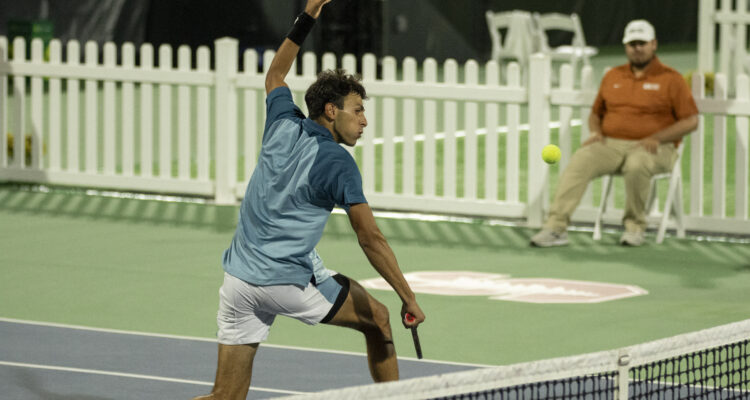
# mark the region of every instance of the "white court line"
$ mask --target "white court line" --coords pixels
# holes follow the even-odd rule
[[[216,343],[216,339],[207,338],[143,332],[91,327],[38,321],[16,319],[0,317],[0,322],[4,322],[31,325],[98,332],[162,338],[181,340],[189,340]],[[346,355],[352,356],[367,357],[365,353],[342,351],[291,346],[270,344],[262,343],[263,347],[302,351]],[[400,359],[419,362],[459,366],[480,367],[491,367],[495,365],[454,362],[437,360],[420,359],[409,357],[397,357]]]
[[[200,381],[156,376],[99,370],[78,368],[59,366],[23,363],[4,361],[0,361],[0,365],[37,369],[70,372],[110,376],[139,379],[188,384],[207,386],[213,386],[213,382]],[[249,390],[288,394],[305,394],[305,392],[265,388],[255,386],[251,386]]]

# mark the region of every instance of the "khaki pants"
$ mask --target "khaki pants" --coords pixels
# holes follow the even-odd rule
[[[678,154],[673,143],[660,144],[657,154],[649,153],[635,141],[606,138],[604,142],[599,142],[579,148],[573,155],[558,184],[557,191],[544,228],[560,231],[567,228],[571,215],[579,203],[590,181],[597,177],[613,173],[622,174],[625,180],[626,200],[623,223],[627,231],[643,231],[646,227],[646,216],[645,203],[649,193],[651,176],[671,171]]]

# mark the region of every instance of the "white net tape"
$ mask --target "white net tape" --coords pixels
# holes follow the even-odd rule
[[[530,383],[564,379],[574,377],[618,371],[623,376],[627,376],[628,367],[646,364],[651,362],[750,339],[750,319],[739,322],[624,348],[581,355],[453,373],[386,383],[374,384],[288,397],[284,399],[424,399],[476,392]]]

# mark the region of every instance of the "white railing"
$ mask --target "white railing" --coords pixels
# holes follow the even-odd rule
[[[750,25],[750,11],[747,0],[700,0],[699,7],[698,32],[698,69],[702,72],[711,72],[716,71],[732,78],[738,74],[750,72],[750,57],[748,53],[747,32]],[[715,66],[716,40],[717,26],[719,35],[718,40],[719,65],[717,70]]]
[[[107,42],[100,65],[97,44],[87,43],[83,65],[79,63],[79,43],[69,42],[64,63],[60,41],[51,41],[47,62],[40,41],[32,42],[31,60],[26,60],[23,39],[15,39],[13,60],[7,60],[7,41],[0,37],[0,126],[2,132],[27,133],[32,137],[28,161],[23,140],[15,140],[12,160],[3,139],[0,143],[0,180],[31,182],[213,197],[217,203],[232,203],[241,198],[255,164],[264,123],[264,73],[257,71],[259,55],[250,49],[242,54],[244,70],[239,69],[238,41],[224,38],[215,42],[214,69],[210,69],[211,55],[206,47],[197,48],[194,69],[191,49],[181,46],[177,52],[177,68],[172,67],[173,55],[170,46],[159,46],[159,65],[154,64],[154,49],[146,44],[139,49],[140,62],[136,66],[134,46],[126,44],[121,47],[119,65],[115,45]],[[441,65],[429,58],[420,65],[410,57],[399,64],[390,56],[379,61],[372,55],[363,56],[360,66],[352,55],[342,57],[341,68],[361,71],[370,100],[366,103],[369,125],[355,149],[350,149],[361,167],[365,192],[373,207],[395,210],[525,219],[529,226],[541,226],[549,198],[550,168],[539,159],[542,146],[551,142],[551,129],[555,129],[563,154],[560,171],[578,144],[573,141],[588,136],[586,121],[597,88],[590,66],[574,72],[569,65],[561,68],[559,87],[552,87],[550,60],[539,54],[531,58],[528,86],[521,82],[519,67],[512,63],[504,74],[508,81],[500,83],[497,63],[489,62],[482,68],[472,59],[461,67],[451,59]],[[686,210],[686,229],[749,234],[748,201],[747,77],[738,77],[737,99],[726,99],[725,77],[716,76],[717,95],[710,99],[695,91],[702,118],[714,118],[711,166],[705,165],[703,122],[700,130],[692,135],[688,174],[690,210]],[[307,53],[301,59],[300,75],[295,65],[287,81],[304,112],[303,94],[318,72],[315,54]],[[734,199],[725,198],[727,137],[735,143]],[[591,223],[595,214],[594,198],[589,190],[573,220]],[[328,53],[321,60],[323,70],[336,67],[337,59]],[[706,213],[703,206],[704,191],[711,189],[713,209]],[[611,206],[605,219],[617,223],[623,211]],[[714,170],[710,187],[702,179],[704,167]],[[269,66],[274,52],[263,53],[263,66]],[[735,202],[735,215],[726,215],[726,203]],[[736,133],[725,130],[728,118],[736,125]],[[573,73],[580,73],[580,88],[574,87]]]
[[[209,53],[207,48],[197,49],[197,70],[191,70],[191,51],[186,46],[178,49],[178,69],[172,68],[172,49],[168,46],[159,47],[160,66],[153,65],[153,46],[146,44],[140,48],[140,66],[134,66],[135,48],[127,43],[121,49],[122,64],[116,65],[116,47],[112,42],[104,45],[103,64],[99,64],[98,44],[90,42],[85,45],[85,62],[80,64],[80,45],[73,40],[67,44],[67,61],[61,61],[62,45],[55,39],[49,45],[49,61],[44,61],[42,44],[38,39],[32,42],[30,60],[25,60],[25,42],[20,37],[14,40],[13,61],[7,61],[7,40],[0,39],[0,129],[3,135],[0,145],[0,179],[68,185],[100,187],[128,190],[183,193],[206,196],[215,195],[215,185],[209,177],[209,117],[210,91],[215,82],[214,73],[209,70]],[[17,138],[32,137],[28,161],[23,140],[14,140],[13,160],[8,160],[5,136],[6,131]],[[179,112],[173,112],[171,103],[176,92]],[[8,75],[12,76],[12,97],[8,96]],[[188,108],[194,95],[199,106],[192,110]],[[194,147],[189,142],[192,135],[197,140]],[[190,165],[195,165],[197,173],[191,174]],[[195,121],[191,120],[191,111],[195,111]],[[27,94],[27,77],[30,81],[30,89]],[[193,131],[194,135],[176,134]],[[83,98],[78,97],[82,86]],[[135,147],[137,136],[139,148]]]

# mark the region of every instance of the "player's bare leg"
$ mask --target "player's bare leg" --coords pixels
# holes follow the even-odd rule
[[[355,281],[350,279],[350,289],[347,298],[337,313],[327,324],[348,327],[362,332],[366,338],[369,368],[372,377],[375,382],[393,381],[399,379],[398,365],[389,322],[389,314],[387,308],[375,299],[360,285]]]
[[[251,381],[253,360],[258,347],[258,343],[242,345],[229,345],[219,344],[218,355],[218,363],[215,381],[213,389],[210,395],[197,397],[192,400],[226,400],[245,399],[247,395]]]

